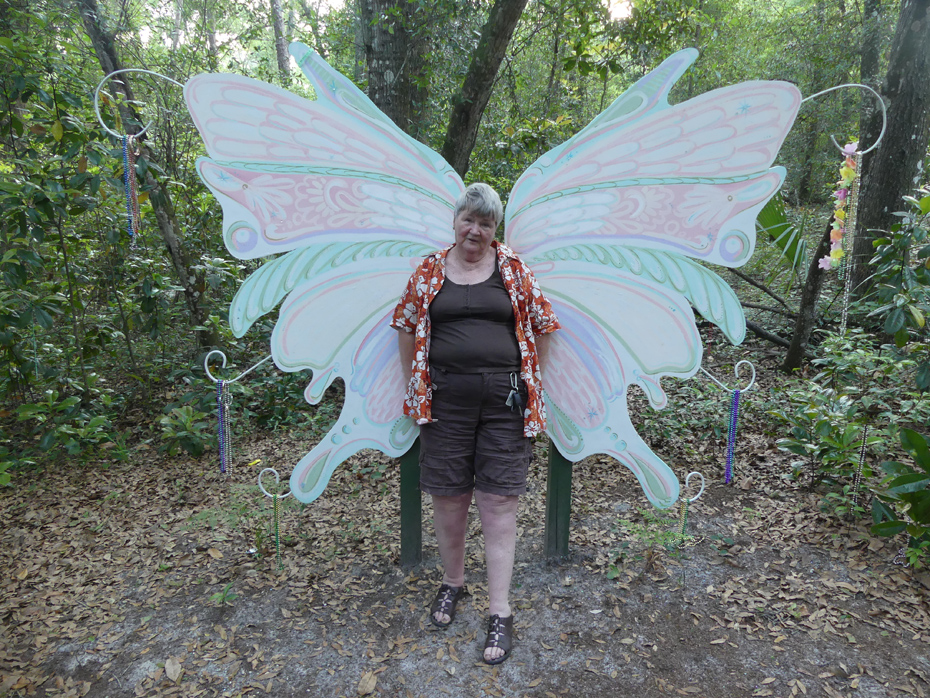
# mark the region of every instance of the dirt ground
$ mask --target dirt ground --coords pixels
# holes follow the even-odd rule
[[[472,518],[467,568],[472,596],[462,604],[453,627],[442,632],[427,623],[427,610],[442,574],[425,506],[424,564],[410,571],[400,570],[398,471],[393,462],[376,453],[361,454],[339,469],[325,495],[309,506],[287,503],[282,512],[282,569],[276,565],[270,504],[254,487],[256,457],[285,471],[307,448],[296,436],[276,435],[238,444],[238,464],[229,478],[218,474],[211,459],[170,458],[143,444],[129,464],[49,468],[0,493],[4,529],[0,568],[0,696],[86,696],[97,698],[140,696],[396,696],[407,698],[502,696],[709,696],[924,696],[930,693],[928,577],[893,563],[895,544],[868,536],[866,522],[852,526],[818,513],[817,496],[778,479],[786,464],[770,437],[747,435],[738,454],[735,484],[724,486],[719,456],[707,459],[708,491],[690,508],[689,529],[694,545],[671,552],[648,542],[678,522],[648,524],[640,511],[650,508],[630,473],[605,459],[591,458],[575,466],[570,558],[553,564],[542,559],[545,485],[545,442],[539,443],[531,472],[531,490],[521,508],[513,601],[516,612],[516,641],[512,659],[494,669],[480,662],[487,602],[477,515]],[[386,474],[372,485],[369,471]]]

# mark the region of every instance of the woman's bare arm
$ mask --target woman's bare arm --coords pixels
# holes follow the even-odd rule
[[[407,332],[403,330],[398,330],[398,341],[402,373],[405,379],[409,379],[412,374],[412,370],[415,354],[415,334],[411,332]]]
[[[535,337],[536,348],[541,372],[545,370],[548,359],[550,344],[551,334],[544,334]]]

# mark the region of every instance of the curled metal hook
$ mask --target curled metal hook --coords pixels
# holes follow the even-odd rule
[[[881,109],[883,122],[881,131],[875,143],[871,145],[868,149],[858,152],[863,155],[877,148],[885,134],[887,126],[887,110],[884,101],[879,93],[872,88],[866,85],[858,83],[847,83],[826,89],[802,99],[802,104],[819,96],[848,87],[857,87],[866,90],[875,96]],[[842,148],[831,133],[830,138],[836,148],[845,154],[847,154],[843,147]]]
[[[280,486],[280,474],[273,468],[264,468],[260,473],[258,477],[258,486],[265,496],[273,499],[276,495],[272,494],[266,490],[262,482],[263,475],[268,472],[272,473],[275,479],[277,486]],[[283,499],[292,495],[291,491],[289,491],[285,494],[281,495],[277,495],[278,499]]]
[[[692,503],[698,500],[702,495],[705,489],[706,484],[704,476],[700,473],[696,471],[688,473],[685,479],[685,487],[687,488],[689,484],[690,479],[694,476],[700,477],[701,485],[699,492],[693,497],[686,500],[690,503]]]
[[[222,359],[222,368],[226,368],[227,364],[227,357],[223,351],[215,349],[207,353],[204,359],[204,370],[212,382],[216,383],[219,379],[215,378],[209,369],[209,363],[210,359],[214,354],[219,355]],[[224,381],[227,384],[235,383],[248,374],[274,357],[271,355],[268,356],[234,378],[233,379]]]
[[[169,77],[157,72],[149,70],[136,68],[128,68],[114,71],[106,75],[98,84],[94,91],[94,108],[98,121],[103,129],[111,135],[117,138],[122,138],[123,134],[118,133],[109,128],[104,122],[100,111],[99,100],[99,95],[102,88],[105,83],[118,74],[132,72],[149,74],[166,80],[184,89],[183,84]],[[132,135],[137,139],[148,130],[154,121],[147,123],[138,133]]]
[[[746,393],[752,389],[756,380],[756,370],[753,364],[747,360],[741,360],[734,365],[734,372],[736,380],[740,381],[740,370],[743,365],[748,366],[751,373],[750,381],[745,388],[739,388],[741,393]],[[712,374],[702,367],[699,369],[720,387],[729,392],[733,392],[734,389],[717,380]]]

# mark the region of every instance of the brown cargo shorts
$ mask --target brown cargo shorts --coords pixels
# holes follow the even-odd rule
[[[523,436],[523,410],[513,410],[505,404],[511,389],[511,373],[486,373],[458,374],[430,367],[432,389],[431,413],[434,421],[420,426],[420,489],[429,494],[443,496],[458,496],[474,490],[505,496],[525,494],[528,468],[532,452],[532,439]],[[517,382],[524,407],[527,401],[527,389],[517,373]]]

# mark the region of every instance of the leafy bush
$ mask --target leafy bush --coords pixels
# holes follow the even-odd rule
[[[877,345],[873,338],[861,330],[851,330],[844,336],[829,334],[823,342],[824,356],[814,361],[821,371],[814,379],[798,381],[785,391],[787,406],[768,412],[789,429],[789,434],[777,442],[780,449],[802,457],[791,463],[790,477],[797,478],[806,473],[812,486],[827,485],[831,489],[825,494],[821,509],[840,515],[863,512],[852,480],[858,467],[863,430],[867,425],[870,429],[866,444],[867,452],[880,457],[891,455],[900,430],[928,421],[930,417],[930,396],[914,387],[915,362],[907,351],[890,344]],[[862,474],[862,482],[867,484],[873,473],[866,460]]]
[[[208,442],[215,436],[208,421],[205,421],[207,414],[196,410],[188,405],[181,407],[175,407],[166,415],[159,420],[162,430],[162,438],[165,442],[165,450],[170,454],[174,454],[178,447],[196,458],[202,455]]]
[[[901,446],[914,462],[888,461],[882,463],[882,469],[887,475],[876,492],[877,498],[873,503],[873,520],[872,533],[883,536],[892,536],[905,531],[910,535],[908,558],[916,566],[925,566],[926,551],[930,546],[930,443],[926,437],[911,429],[902,429],[900,435]]]
[[[930,389],[930,348],[926,318],[930,310],[930,236],[927,229],[930,222],[930,196],[927,191],[921,190],[922,198],[904,197],[910,208],[898,214],[901,219],[886,236],[875,240],[876,253],[871,262],[873,269],[873,291],[866,300],[865,307],[876,306],[868,314],[882,319],[884,332],[893,336],[897,347],[902,348],[908,345],[916,364],[915,384],[920,391]]]
[[[838,477],[848,477],[854,474],[858,464],[858,455],[864,425],[858,420],[860,405],[850,396],[811,382],[786,391],[790,407],[774,410],[769,413],[790,427],[790,436],[778,440],[777,445],[780,449],[803,457],[803,460],[792,461],[792,477],[797,479],[806,471],[814,485],[826,479],[835,482]],[[869,441],[874,443],[881,440],[873,436]],[[871,471],[864,471],[863,477],[871,476]]]
[[[106,443],[122,443],[111,422],[107,417],[93,412],[106,409],[112,404],[107,395],[100,396],[100,401],[88,400],[89,407],[85,407],[78,395],[61,398],[58,390],[46,390],[41,401],[19,405],[15,411],[18,421],[25,425],[41,451],[50,451],[57,447],[63,448],[70,456],[80,456],[85,459],[91,456],[98,447]],[[120,458],[126,449],[120,447],[112,453]]]

